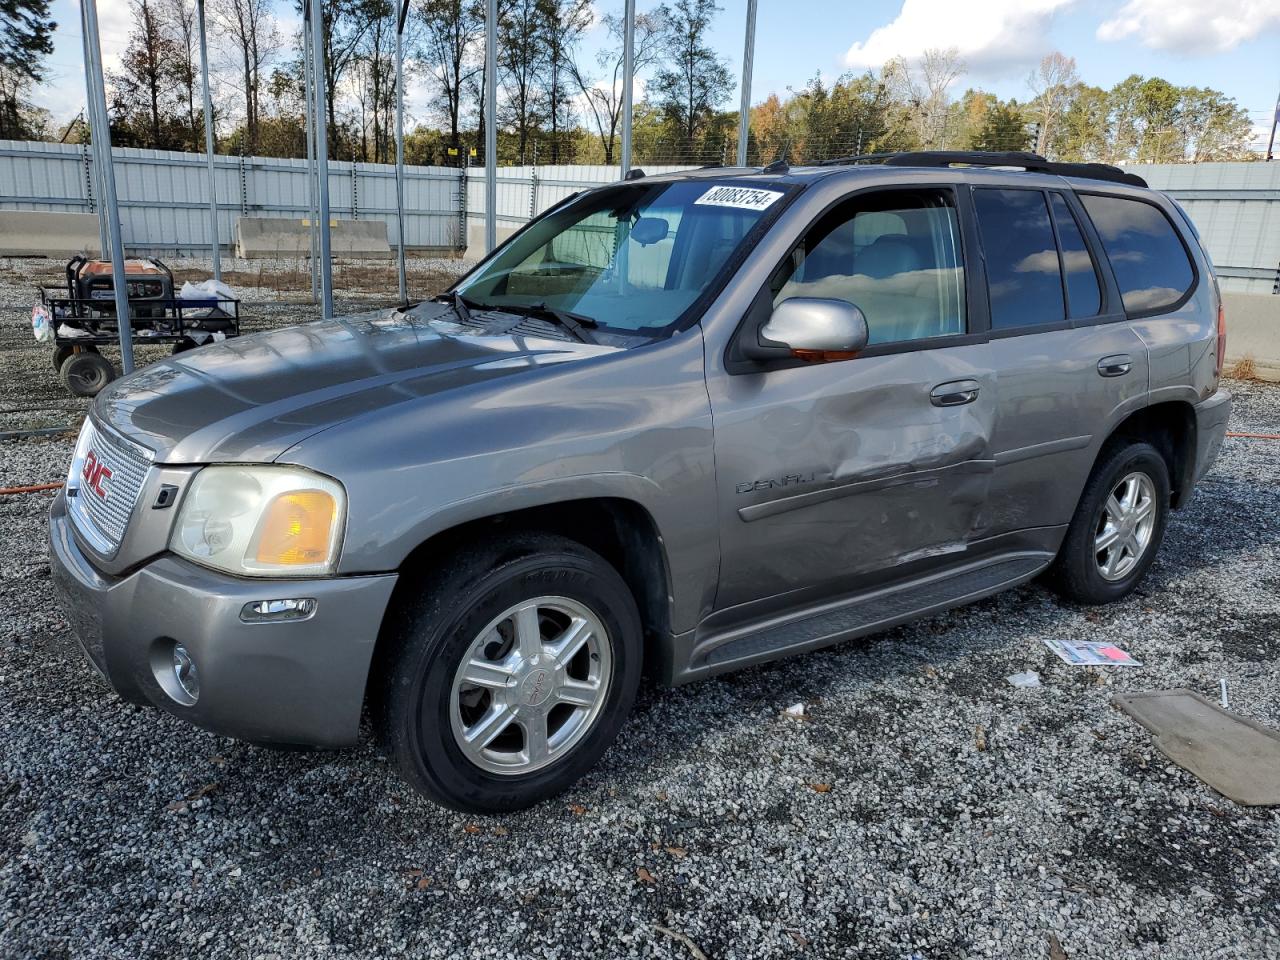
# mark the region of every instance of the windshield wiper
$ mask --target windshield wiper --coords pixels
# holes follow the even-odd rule
[[[437,302],[446,303],[452,307],[462,323],[475,323],[469,308],[474,306],[480,309],[482,305],[473,302],[469,303],[461,293],[456,292],[450,293],[443,293],[431,299]]]
[[[594,345],[599,342],[585,328],[597,326],[597,322],[591,317],[552,307],[545,302],[514,305],[503,304],[494,308],[500,311],[536,317],[554,322],[565,328],[582,343]]]

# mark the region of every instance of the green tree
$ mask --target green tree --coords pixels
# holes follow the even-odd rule
[[[37,127],[42,126],[39,111],[34,110],[28,99],[29,89],[44,78],[43,59],[51,54],[53,49],[52,35],[57,25],[50,17],[49,0],[0,0],[0,139],[25,139],[35,134]]]
[[[1021,108],[1015,99],[1004,103],[996,101],[988,105],[982,125],[970,142],[970,147],[975,150],[992,151],[1019,151],[1028,149],[1031,145],[1032,137]]]
[[[718,108],[728,100],[733,78],[725,61],[708,45],[707,34],[714,17],[722,9],[712,0],[677,0],[668,12],[663,48],[665,66],[656,75],[651,84],[656,103],[673,134],[691,159],[699,154],[700,140],[707,138]]]

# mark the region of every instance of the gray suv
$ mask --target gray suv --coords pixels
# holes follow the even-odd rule
[[[49,524],[55,579],[85,653],[115,691],[212,730],[259,743],[342,747],[356,742],[364,714],[405,778],[428,797],[461,810],[499,811],[528,806],[568,787],[598,760],[621,730],[644,672],[672,685],[836,643],[977,599],[1041,576],[1069,600],[1097,604],[1127,596],[1154,561],[1170,509],[1184,504],[1220,449],[1231,399],[1219,386],[1225,331],[1212,266],[1178,205],[1117,167],[1049,163],[1031,154],[901,154],[807,168],[713,169],[628,180],[573,196],[527,225],[441,297],[408,308],[312,323],[203,347],[116,381],[95,399]]]

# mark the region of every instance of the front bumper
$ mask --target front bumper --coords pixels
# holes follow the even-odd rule
[[[222,575],[166,554],[119,578],[102,574],[89,561],[75,540],[61,493],[51,508],[49,528],[53,579],[65,611],[88,658],[116,691],[130,701],[155,706],[214,732],[257,742],[343,747],[357,740],[366,682],[376,638],[396,580],[395,574],[310,580],[251,580]],[[188,707],[169,696],[158,682],[151,662],[163,663],[175,640],[191,653],[199,670],[200,692],[196,702]],[[259,623],[244,623],[239,615],[247,602],[296,597],[315,598],[316,612],[306,620]]]

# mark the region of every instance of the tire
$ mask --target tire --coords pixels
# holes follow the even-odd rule
[[[1152,564],[1162,542],[1170,506],[1170,483],[1167,462],[1153,446],[1145,442],[1123,441],[1105,448],[1089,479],[1047,580],[1050,586],[1064,598],[1091,606],[1120,600],[1132,592]],[[1136,491],[1134,511],[1126,511],[1123,501],[1131,490]],[[1132,529],[1114,518],[1132,513]],[[1122,494],[1113,506],[1107,506],[1112,493]],[[1142,502],[1150,502],[1150,514],[1142,514]],[[1098,547],[1114,537],[1114,542],[1103,550]],[[1146,515],[1150,517],[1150,528],[1144,528]]]
[[[592,767],[614,741],[634,703],[642,668],[642,628],[634,597],[616,570],[597,554],[563,537],[535,534],[518,534],[469,546],[434,573],[406,582],[393,604],[374,668],[373,720],[384,752],[394,760],[405,780],[426,797],[453,809],[474,813],[499,813],[530,807],[567,789]],[[554,665],[546,652],[575,629],[583,640],[566,666]],[[491,688],[469,685],[465,675],[478,663],[504,671]],[[502,617],[538,597],[535,613],[520,622],[536,625],[531,633],[521,631],[515,616]],[[579,696],[590,686],[592,705],[562,703],[560,696]],[[487,726],[500,732],[489,741],[476,732]]]
[[[52,364],[55,372],[60,372],[62,366],[66,359],[74,353],[74,346],[63,344],[55,347],[52,356]]]
[[[115,370],[108,360],[96,352],[83,351],[73,353],[64,360],[59,371],[64,384],[76,397],[94,397],[116,377]]]
[[[172,343],[171,355],[177,355],[196,348],[198,345],[195,341],[188,337],[184,337]]]

